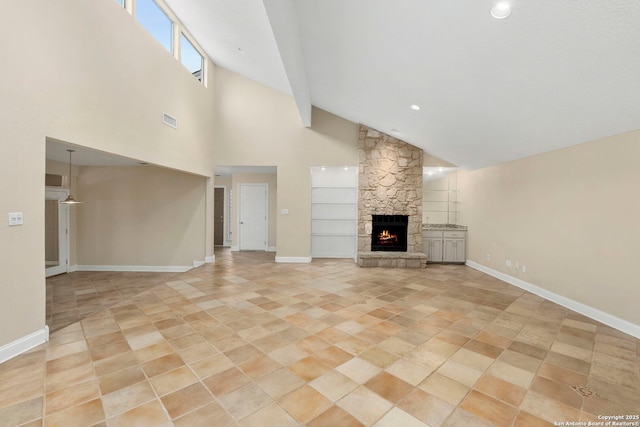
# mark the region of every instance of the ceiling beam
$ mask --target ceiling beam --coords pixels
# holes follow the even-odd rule
[[[263,0],[264,4],[280,55],[303,125],[307,128],[311,126],[312,105],[307,80],[307,76],[295,9],[293,0]]]

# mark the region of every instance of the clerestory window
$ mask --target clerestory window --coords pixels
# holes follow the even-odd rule
[[[160,7],[152,0],[136,0],[135,5],[135,15],[137,20],[171,53],[173,52],[172,47],[172,43],[173,23]]]

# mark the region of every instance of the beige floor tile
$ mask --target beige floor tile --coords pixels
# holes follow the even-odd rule
[[[395,407],[374,424],[375,427],[394,427],[398,426],[409,427],[423,427],[428,426],[406,412],[399,408]]]
[[[358,357],[356,357],[337,367],[336,370],[358,383],[362,384],[369,380],[382,371],[380,368]]]
[[[273,399],[277,399],[300,387],[305,384],[305,381],[288,369],[282,368],[256,379],[255,382]],[[323,377],[318,377],[315,381]]]
[[[449,360],[438,368],[437,372],[469,387],[473,387],[477,380],[482,376],[483,372],[457,362]]]
[[[384,369],[393,363],[401,357],[378,347],[372,347],[371,349],[367,350],[359,355],[359,358],[363,359],[376,366],[382,369]]]
[[[183,366],[171,371],[163,373],[149,379],[158,396],[163,396],[192,384],[198,381],[198,379],[187,366]]]
[[[551,423],[558,422],[558,420],[579,420],[580,411],[572,407],[566,405],[554,399],[545,396],[539,393],[530,390],[526,395],[520,407],[520,409],[545,420],[546,421]]]
[[[534,374],[530,372],[505,363],[497,360],[486,372],[505,381],[509,382],[523,388],[528,389],[534,377]]]
[[[240,388],[219,398],[222,405],[236,420],[241,420],[252,414],[258,410],[274,402],[259,386],[254,383],[250,383]]]
[[[330,426],[351,427],[363,427],[363,424],[338,406],[332,406],[332,407],[306,424],[309,427],[326,427]]]
[[[371,425],[379,419],[388,411],[393,407],[393,404],[372,391],[365,387],[361,386],[353,391],[337,402],[337,405],[364,424]]]
[[[383,371],[365,383],[365,386],[387,400],[395,404],[409,393],[414,387],[410,384],[402,380],[387,372]]]
[[[199,383],[195,383],[162,397],[161,399],[168,413],[172,419],[177,418],[212,401],[213,397],[203,385]]]
[[[101,393],[105,395],[140,382],[146,380],[143,370],[139,366],[135,365],[130,367],[104,375],[99,377],[99,382]]]
[[[97,379],[93,379],[93,380],[63,388],[47,394],[45,400],[46,404],[45,411],[45,415],[50,415],[55,412],[69,408],[86,402],[92,400],[98,399],[100,396],[100,391]]]
[[[251,382],[250,378],[245,375],[240,369],[234,367],[213,375],[203,380],[206,387],[216,396],[222,396],[231,392]]]
[[[423,390],[430,394],[439,398],[452,405],[458,405],[467,394],[471,388],[448,377],[435,372],[428,377],[419,385],[419,389]]]
[[[106,416],[110,418],[134,408],[152,400],[156,398],[156,395],[151,386],[147,381],[144,381],[118,390],[102,396],[102,403]]]
[[[399,359],[384,370],[414,386],[419,384],[437,368],[433,367],[427,367],[410,361],[405,359]]]
[[[359,384],[337,371],[331,370],[310,382],[309,385],[311,386],[321,393],[331,401],[336,402],[350,392],[359,387]]]
[[[13,405],[0,408],[0,419],[5,426],[17,426],[32,421],[36,420],[41,418],[43,413],[43,397],[38,397],[33,399],[28,400],[13,404]]]
[[[54,427],[92,426],[105,419],[102,403],[100,399],[94,399],[94,400],[57,412],[45,418],[44,425]]]
[[[304,424],[313,419],[332,406],[332,402],[310,386],[305,385],[286,395],[278,401],[279,405],[285,409],[289,414],[299,422]]]
[[[435,396],[418,389],[415,389],[405,397],[397,406],[417,419],[431,426],[436,427],[442,424],[447,417],[452,413],[456,406],[445,401]]]
[[[272,359],[265,355],[239,365],[241,370],[248,376],[252,378],[257,378],[274,371],[282,367],[282,365],[276,362]]]
[[[155,400],[128,411],[109,420],[109,427],[143,427],[169,425],[170,421],[162,405],[159,401]]]
[[[477,391],[472,390],[460,404],[460,408],[495,425],[509,425],[515,416],[516,412],[515,407],[506,404]]]
[[[295,427],[299,426],[299,423],[277,404],[274,403],[259,410],[253,414],[243,419],[239,424],[240,427],[262,427],[267,426],[290,427]]]
[[[526,393],[526,389],[513,384],[491,375],[484,375],[476,384],[474,387],[475,390],[479,391],[488,396],[516,407],[520,404],[523,398]]]
[[[2,386],[0,386],[0,408],[12,405],[21,402],[37,398],[43,396],[44,390],[44,378],[43,377],[32,380],[16,384],[2,382]]]
[[[215,355],[198,361],[194,363],[190,364],[191,369],[201,378],[206,378],[235,366],[224,354],[219,353]]]
[[[279,363],[284,366],[287,366],[296,362],[309,356],[309,354],[292,343],[273,351],[268,354],[271,358]]]
[[[308,382],[311,381],[331,369],[330,367],[321,362],[317,359],[313,357],[307,357],[303,359],[288,366],[289,371],[290,370],[304,380]]]
[[[208,427],[215,426],[224,427],[233,424],[233,419],[217,402],[211,402],[189,413],[178,418],[173,421],[175,427]]]

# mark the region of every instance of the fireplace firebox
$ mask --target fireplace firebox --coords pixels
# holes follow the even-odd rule
[[[372,215],[371,251],[384,251],[407,252],[407,239],[408,219],[408,215]]]

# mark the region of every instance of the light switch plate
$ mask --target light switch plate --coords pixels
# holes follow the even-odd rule
[[[9,213],[8,214],[8,220],[9,226],[13,226],[22,225],[23,223],[23,213],[21,212],[11,212]]]

